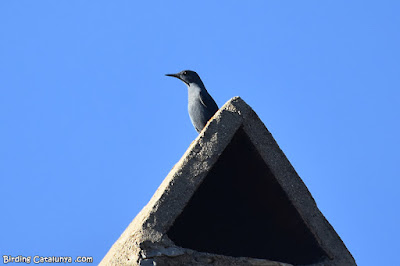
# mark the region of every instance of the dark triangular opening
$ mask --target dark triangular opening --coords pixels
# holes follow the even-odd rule
[[[248,257],[273,260],[295,264],[308,264],[317,262],[323,259],[326,255],[278,183],[270,170],[242,128],[240,128],[186,206],[167,233],[168,237],[178,246],[193,249],[198,251],[238,257]]]

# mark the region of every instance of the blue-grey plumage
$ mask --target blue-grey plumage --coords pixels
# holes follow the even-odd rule
[[[183,81],[187,85],[188,89],[188,109],[190,118],[192,123],[196,130],[196,131],[200,133],[212,116],[218,111],[218,107],[214,100],[207,91],[204,85],[199,76],[196,72],[189,70],[185,70],[175,74],[166,74],[166,76],[170,76],[175,77]]]

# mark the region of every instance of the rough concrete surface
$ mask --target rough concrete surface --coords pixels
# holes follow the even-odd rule
[[[230,100],[217,112],[164,180],[149,202],[135,218],[101,261],[100,265],[272,265],[356,265],[353,258],[335,231],[319,210],[310,193],[272,136],[253,110],[240,97],[235,97]],[[193,200],[202,196],[194,197],[204,181],[215,165],[219,158],[224,156],[230,160],[229,154],[221,155],[231,142],[247,143],[244,138],[249,139],[251,148],[250,155],[258,156],[268,169],[271,181],[265,184],[278,187],[283,192],[277,198],[273,195],[272,200],[264,197],[263,193],[256,195],[261,201],[255,205],[261,213],[265,205],[269,205],[265,210],[271,210],[271,220],[275,219],[274,212],[283,217],[271,226],[278,226],[284,240],[280,241],[279,234],[270,239],[261,233],[259,238],[256,230],[268,232],[266,228],[251,228],[251,222],[241,229],[240,225],[232,225],[232,235],[239,234],[243,230],[249,230],[249,234],[243,233],[244,238],[250,234],[251,241],[244,243],[237,242],[238,253],[230,253],[219,246],[215,248],[216,252],[209,252],[206,244],[197,250],[196,239],[187,245],[187,240],[182,239],[183,246],[176,245],[183,234],[177,220],[190,221],[190,217],[181,220],[185,213],[190,213],[190,206],[202,204]],[[263,257],[243,256],[239,254],[252,254],[252,247],[264,246],[268,241],[268,254],[281,258],[279,262]],[[298,239],[310,242],[309,256],[300,254],[295,250],[304,244]],[[284,250],[274,251],[274,241],[282,247],[290,247],[292,255],[285,259]],[[242,194],[239,203],[254,195]],[[224,195],[224,189],[220,189],[216,194]],[[246,137],[237,137],[240,130]],[[280,208],[274,208],[275,200]],[[292,237],[290,233],[292,229],[296,236]],[[208,202],[204,205],[213,206],[212,202]],[[258,218],[247,217],[251,221]],[[173,233],[170,228],[178,228]],[[313,256],[314,251],[318,253],[317,257]],[[206,191],[213,191],[208,186]],[[195,244],[195,248],[187,247]],[[170,237],[177,238],[175,242]],[[286,202],[279,205],[279,201]],[[265,200],[272,201],[267,204]],[[285,214],[279,210],[284,209]],[[203,206],[207,212],[207,206]]]

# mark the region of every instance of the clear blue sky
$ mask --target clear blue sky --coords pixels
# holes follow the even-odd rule
[[[257,112],[310,190],[320,209],[341,237],[359,265],[399,265],[399,223],[400,75],[400,1],[203,1],[199,3],[165,1],[0,1],[0,209],[0,255],[47,256],[93,256],[97,264],[135,216],[148,201],[164,178],[197,135],[187,115],[187,89],[183,83],[163,75],[188,68],[197,71],[220,107],[233,96],[240,96]]]

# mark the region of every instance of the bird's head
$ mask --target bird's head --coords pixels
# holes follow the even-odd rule
[[[175,74],[166,74],[166,76],[176,77],[184,82],[189,86],[191,85],[189,84],[194,84],[203,85],[203,84],[199,76],[196,72],[189,70],[185,70]]]

